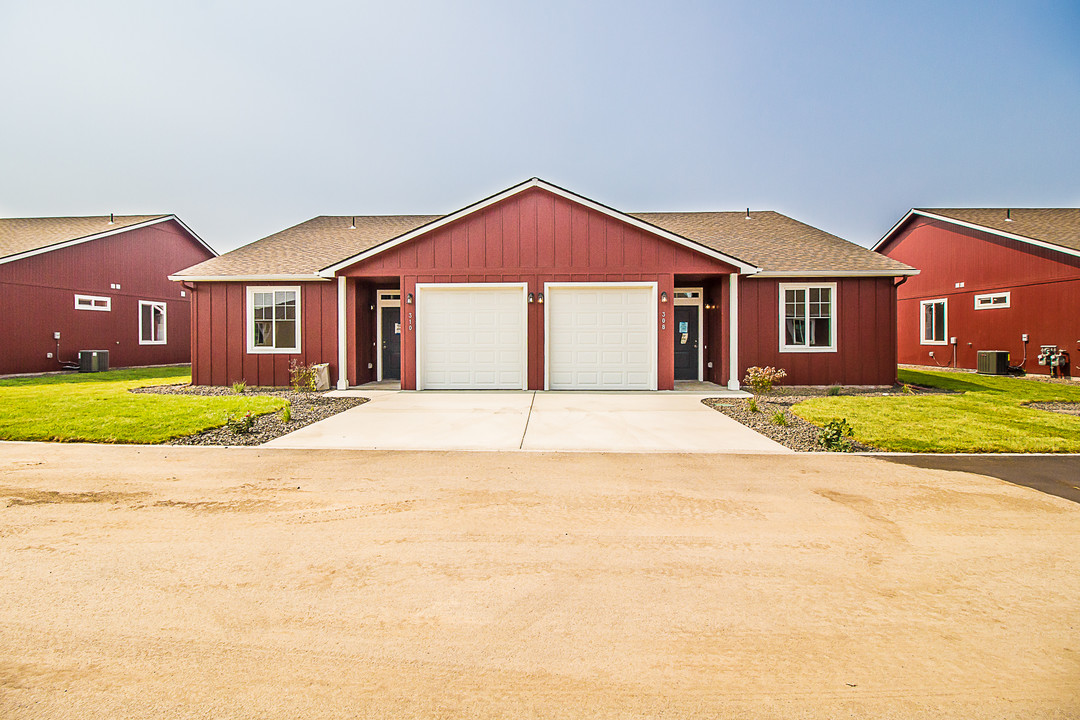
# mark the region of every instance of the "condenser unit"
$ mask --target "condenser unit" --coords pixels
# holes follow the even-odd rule
[[[109,370],[109,352],[106,350],[83,350],[79,352],[79,372],[102,372]]]
[[[1009,370],[1009,352],[1005,351],[999,351],[979,350],[977,356],[977,371],[979,374],[996,375],[1007,375]]]

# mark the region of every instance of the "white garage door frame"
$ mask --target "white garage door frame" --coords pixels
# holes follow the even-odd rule
[[[505,283],[494,282],[490,283],[417,283],[415,287],[418,309],[420,305],[420,296],[425,289],[454,290],[476,290],[517,288],[521,290],[522,313],[523,321],[521,351],[521,362],[522,390],[528,390],[528,300],[527,283]],[[425,319],[421,313],[417,311],[417,337],[415,350],[416,366],[416,385],[418,391],[423,390],[423,352],[426,328]]]
[[[552,290],[557,290],[561,288],[597,288],[602,289],[633,288],[650,288],[651,292],[652,321],[649,329],[650,333],[651,355],[650,384],[652,392],[658,389],[658,319],[657,315],[658,297],[658,283],[654,281],[650,282],[613,281],[607,282],[586,282],[553,282],[544,284],[544,296],[550,300]],[[550,390],[550,314],[549,302],[545,304],[544,317],[544,391]]]

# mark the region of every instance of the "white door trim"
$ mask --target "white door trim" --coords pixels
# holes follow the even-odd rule
[[[400,310],[400,290],[379,290],[377,295],[376,312],[376,366],[377,370],[376,377],[377,381],[383,381],[382,324],[382,311],[384,307],[398,307]],[[397,298],[389,297],[396,294]]]
[[[697,335],[698,349],[698,376],[697,380],[700,382],[704,380],[704,344],[703,340],[704,308],[703,301],[704,291],[703,287],[676,287],[674,291],[675,296],[674,303],[675,306],[697,306],[698,310]],[[697,298],[681,298],[677,297],[679,292],[697,292]],[[678,334],[676,327],[676,335]]]
[[[416,302],[416,341],[415,346],[416,386],[418,391],[423,390],[423,376],[424,318],[419,311],[421,291],[425,289],[478,290],[500,288],[520,288],[524,323],[522,335],[522,390],[528,390],[528,284],[524,282],[486,282],[484,283],[419,283],[415,284]]]
[[[658,286],[658,282],[621,282],[617,281],[605,282],[545,282],[544,287],[545,304],[544,311],[544,391],[550,391],[549,361],[550,355],[549,346],[550,342],[549,313],[551,289],[566,288],[586,288],[590,287],[603,288],[650,288],[652,292],[652,321],[650,329],[651,337],[651,344],[653,349],[650,376],[651,390],[656,391],[658,386],[657,380],[658,368]]]

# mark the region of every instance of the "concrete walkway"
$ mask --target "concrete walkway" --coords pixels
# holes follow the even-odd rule
[[[736,453],[787,453],[792,451],[701,403],[701,399],[725,393],[647,392],[617,393],[565,392],[418,392],[351,390],[333,394],[369,396],[369,402],[266,443],[266,447],[316,449],[652,452]]]

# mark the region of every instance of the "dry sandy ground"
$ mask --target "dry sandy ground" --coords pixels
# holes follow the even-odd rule
[[[270,451],[249,449],[0,445],[0,718],[446,718],[741,717],[814,718],[1070,718],[1080,716],[1080,505],[980,476],[907,467],[859,457],[641,456]]]

